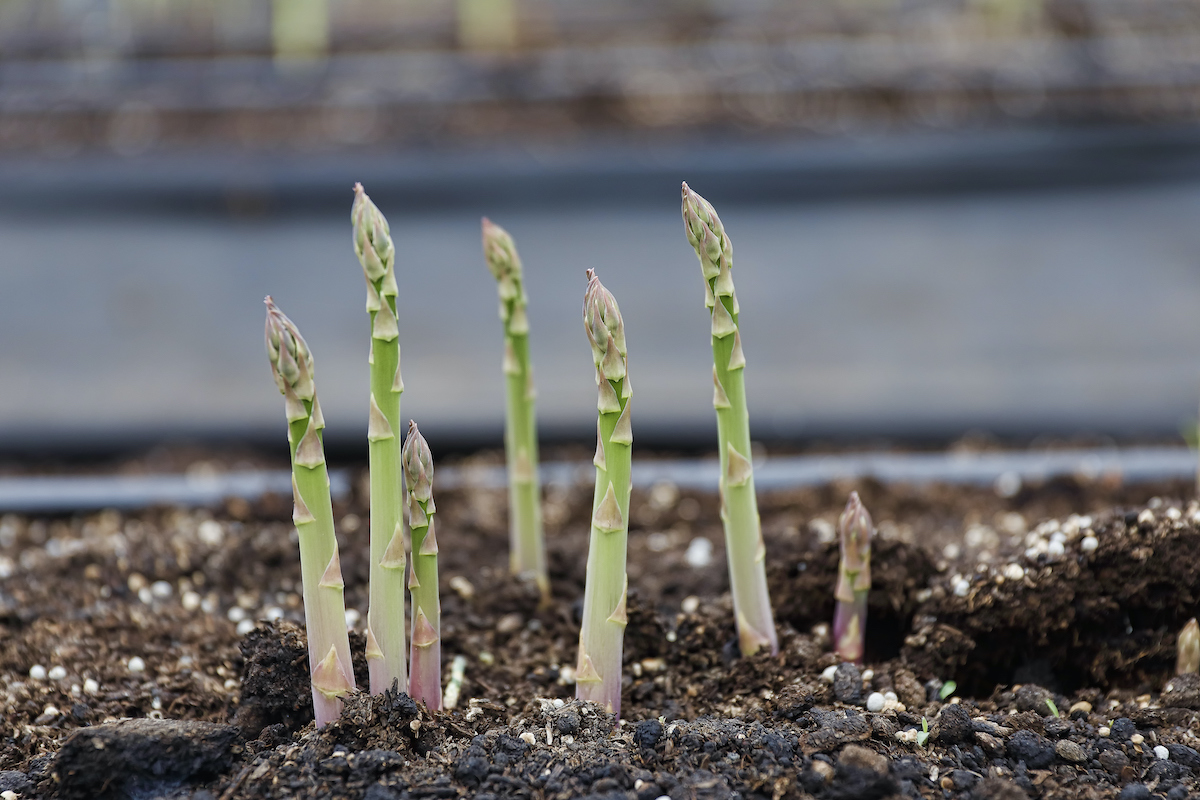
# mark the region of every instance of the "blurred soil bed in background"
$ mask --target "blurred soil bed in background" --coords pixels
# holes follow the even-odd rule
[[[1025,486],[1008,498],[988,488],[851,483],[760,494],[771,593],[780,630],[780,655],[737,656],[716,494],[682,491],[667,482],[633,493],[628,567],[630,589],[622,727],[610,735],[611,717],[573,701],[572,675],[586,562],[591,486],[547,488],[545,514],[554,603],[540,608],[534,591],[507,576],[507,498],[504,490],[438,490],[443,665],[465,656],[465,677],[457,710],[431,714],[402,696],[351,697],[341,720],[316,733],[311,724],[296,543],[289,496],[230,502],[216,510],[157,509],[52,517],[9,515],[0,519],[0,788],[26,797],[347,798],[489,797],[856,798],[1185,797],[1197,786],[1200,679],[1172,679],[1176,632],[1195,611],[1200,583],[1200,513],[1190,482],[1143,485],[1072,478]],[[850,489],[857,489],[877,522],[865,672],[842,666],[832,681],[822,673],[837,664],[821,626],[832,618],[837,551],[833,528]],[[334,504],[349,613],[359,659],[366,608],[368,529],[361,479],[352,497]],[[956,680],[957,694],[942,701],[939,688]]]

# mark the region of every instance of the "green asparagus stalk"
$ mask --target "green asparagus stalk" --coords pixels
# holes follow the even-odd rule
[[[369,424],[368,429],[370,485],[370,580],[367,625],[367,657],[372,695],[396,686],[402,690],[407,686],[405,643],[404,584],[406,563],[402,522],[404,490],[401,471],[400,416],[400,396],[403,391],[396,310],[397,286],[394,267],[395,251],[386,219],[365,193],[361,184],[354,184],[355,198],[351,212],[354,248],[363,269],[367,284],[366,308],[371,323]]]
[[[1178,637],[1177,644],[1177,664],[1176,675],[1200,672],[1200,625],[1195,618],[1191,618],[1185,625]]]
[[[440,605],[437,556],[438,552],[434,522],[435,505],[432,493],[433,465],[432,456],[427,442],[411,420],[402,455],[408,490],[409,525],[411,530],[412,564],[409,577],[409,589],[412,596],[412,618],[409,695],[432,711],[440,709],[442,700],[441,682]]]
[[[627,622],[626,606],[627,598],[626,547],[629,511],[632,434],[630,419],[631,388],[627,372],[626,342],[622,318],[614,296],[602,285],[593,270],[587,270],[588,285],[584,303],[584,324],[594,357],[598,390],[598,441],[594,458],[596,477],[587,567],[583,616],[576,669],[577,699],[599,703],[619,719],[620,711],[623,636]]]
[[[485,217],[482,221],[483,250],[487,266],[497,281],[500,301],[500,317],[504,324],[505,346],[503,365],[507,386],[505,441],[509,484],[510,568],[513,574],[530,576],[535,580],[544,600],[549,598],[550,589],[545,558],[538,472],[538,447],[533,376],[529,355],[526,303],[521,262],[511,236]]]
[[[339,717],[342,705],[340,697],[355,690],[345,615],[342,578],[322,438],[324,422],[315,392],[312,354],[295,325],[267,297],[266,344],[275,380],[285,399],[292,467],[294,502],[293,520],[299,534],[304,606],[309,649],[309,660],[316,725],[320,727]]]
[[[844,661],[860,663],[863,659],[868,596],[871,584],[870,561],[873,524],[870,514],[862,504],[857,493],[852,491],[845,509],[838,520],[840,554],[838,579],[835,591],[836,606],[833,633],[836,653]]]
[[[714,398],[713,403],[717,415],[721,473],[720,482],[721,511],[740,648],[743,655],[752,655],[765,645],[773,655],[778,651],[777,637],[765,576],[765,551],[754,486],[744,379],[745,361],[738,322],[739,310],[732,278],[732,245],[712,205],[682,183],[682,210],[687,238],[698,255],[705,283],[706,305],[711,311]]]

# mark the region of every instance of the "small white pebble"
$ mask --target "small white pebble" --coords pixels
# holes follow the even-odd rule
[[[56,665],[51,668],[48,673],[48,677],[52,680],[57,681],[61,680],[67,677],[67,671],[62,665]]]
[[[681,611],[686,614],[694,614],[698,610],[700,602],[699,598],[693,595],[685,598],[684,599],[681,604]]]
[[[898,696],[893,690],[889,690],[885,692],[884,691],[883,695],[885,702],[894,703],[898,701]]]
[[[1171,507],[1166,510],[1165,515],[1167,518],[1173,522],[1181,520],[1182,512],[1177,507]]]
[[[1145,742],[1144,736],[1138,733],[1134,733],[1130,738],[1130,742],[1135,745],[1139,745]]]
[[[821,680],[832,685],[837,669],[837,665],[831,665],[824,670],[821,675]]]
[[[943,554],[946,559],[951,560],[957,559],[961,553],[961,549],[958,543],[947,543],[943,549]]]
[[[129,659],[127,665],[128,670],[132,673],[143,673],[146,667],[144,660],[140,657],[134,656]]]
[[[231,678],[224,680],[223,687],[227,690],[236,690],[238,687],[238,680]]]
[[[1055,542],[1062,544],[1066,542],[1067,538],[1066,534],[1061,531],[1059,531],[1052,534],[1050,538],[1051,547]]]
[[[1157,758],[1161,760],[1165,760],[1169,759],[1170,754],[1168,750],[1165,746],[1161,745],[1154,746],[1154,752]]]
[[[202,611],[209,614],[213,614],[217,611],[218,603],[215,595],[211,595],[202,599],[200,606]]]
[[[0,793],[0,800],[19,800],[19,795],[15,792],[11,790],[6,790]]]
[[[1102,738],[1108,738],[1111,732],[1109,727],[1105,726],[1101,726],[1098,730],[1098,735]]]
[[[347,629],[353,629],[361,619],[361,614],[357,609],[351,608],[347,608],[345,611],[345,621]]]
[[[1080,544],[1081,551],[1087,553],[1095,551],[1098,546],[1098,541],[1096,537],[1090,535],[1083,538]]]
[[[970,588],[970,583],[961,577],[952,583],[952,590],[955,595],[959,597],[965,597],[969,594]]]
[[[139,600],[144,604],[152,604],[155,598],[153,593],[149,587],[144,586],[138,590],[137,595]]]
[[[227,617],[231,622],[238,623],[246,619],[247,615],[247,611],[239,606],[235,606],[230,608],[227,613]]]
[[[241,636],[245,636],[255,629],[256,625],[254,621],[250,619],[243,619],[237,624],[236,631],[237,635]]]
[[[166,599],[172,596],[173,588],[170,583],[164,580],[154,581],[150,588],[153,596],[159,599]]]
[[[223,540],[224,531],[220,523],[213,520],[207,520],[199,524],[197,531],[199,538],[203,544],[212,547],[220,546]]]
[[[536,744],[536,737],[533,733],[526,731],[520,735],[521,740],[530,745]]]
[[[1006,579],[1016,581],[1023,579],[1025,576],[1025,570],[1019,564],[1013,563],[1009,563],[1004,569],[1003,573]]]
[[[197,593],[193,591],[187,591],[182,595],[181,602],[184,609],[190,611],[194,611],[201,606],[202,600],[201,596]]]
[[[1006,498],[1013,497],[1020,491],[1022,484],[1021,477],[1015,472],[1009,471],[1001,474],[996,480],[994,484],[994,491],[998,496]]]
[[[918,603],[923,603],[928,601],[932,596],[932,590],[927,588],[917,591],[915,598]]]
[[[712,561],[713,546],[710,540],[702,537],[693,538],[689,544],[685,556],[685,560],[688,565],[697,569],[706,567],[710,565]]]
[[[99,683],[96,680],[89,678],[84,681],[83,690],[87,695],[94,695],[98,693],[100,689]]]
[[[44,715],[55,716],[59,714],[60,712],[58,708],[52,704],[49,704],[45,706],[43,713]]]
[[[861,678],[864,683],[868,683],[873,680],[874,676],[874,671],[871,669],[864,669],[861,674]]]
[[[868,711],[877,713],[883,710],[885,703],[885,699],[883,694],[878,692],[873,692],[868,696],[866,706]]]
[[[276,621],[282,619],[285,615],[283,609],[277,606],[272,606],[266,610],[264,617],[270,621]]]
[[[554,698],[553,704],[556,709],[560,709],[565,706],[565,702],[560,698]]]
[[[808,528],[815,533],[819,542],[825,544],[832,543],[837,537],[837,532],[833,523],[825,519],[818,518],[810,521]]]
[[[47,672],[44,666],[35,663],[29,670],[29,676],[31,679],[40,681],[47,679]]]
[[[1063,542],[1059,541],[1051,541],[1047,549],[1047,555],[1053,558],[1058,558],[1064,555],[1065,549]]]
[[[1155,521],[1155,514],[1148,508],[1142,511],[1138,516],[1137,521],[1140,525],[1152,525]]]

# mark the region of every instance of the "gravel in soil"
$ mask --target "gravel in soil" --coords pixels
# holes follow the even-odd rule
[[[453,711],[431,714],[402,694],[350,697],[340,720],[317,732],[311,724],[295,539],[287,497],[231,502],[219,510],[152,509],[138,514],[0,518],[0,797],[316,798],[532,797],[715,798],[1184,798],[1197,788],[1200,676],[1172,677],[1175,633],[1196,610],[1200,512],[1189,485],[1127,486],[1073,478],[1025,488],[1008,498],[983,489],[850,484],[763,495],[762,511],[781,646],[779,655],[737,656],[715,496],[682,492],[667,483],[634,495],[629,564],[630,592],[622,723],[573,699],[571,665],[578,634],[591,488],[550,489],[545,510],[554,600],[548,607],[505,573],[505,492],[466,490],[439,494],[444,664],[467,658],[461,701]],[[857,488],[878,522],[865,667],[838,665],[827,642],[837,556],[832,527],[850,489]],[[365,507],[356,498],[335,507],[360,686],[366,684],[360,632],[367,580]]]

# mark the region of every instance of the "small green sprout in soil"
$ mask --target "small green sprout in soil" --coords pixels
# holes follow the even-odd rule
[[[292,465],[294,502],[293,520],[299,535],[304,606],[309,648],[309,660],[316,725],[320,727],[339,717],[342,708],[341,697],[356,690],[346,625],[342,578],[322,437],[324,422],[315,390],[313,358],[309,348],[293,322],[284,315],[268,295],[265,339],[273,376],[285,402]]]
[[[1046,698],[1045,702],[1049,709],[1052,715],[1056,718],[1062,718],[1059,710],[1052,698]]]
[[[927,718],[923,716],[921,722],[922,730],[916,734],[916,742],[919,746],[924,747],[930,736],[929,727]]]
[[[505,230],[484,218],[482,222],[483,251],[487,266],[497,282],[500,303],[499,311],[504,327],[503,369],[507,388],[506,404],[505,445],[509,486],[510,568],[514,574],[530,577],[535,580],[544,601],[548,600],[550,589],[545,557],[538,471],[538,447],[533,373],[529,355],[529,331],[522,265],[513,240]]]
[[[732,245],[713,206],[683,183],[682,188],[682,212],[686,235],[699,260],[705,287],[705,306],[711,310],[711,341],[713,357],[713,404],[717,416],[720,465],[720,514],[724,527],[732,596],[741,652],[748,657],[765,646],[773,656],[778,652],[777,635],[766,582],[765,551],[754,485],[744,377],[746,364],[739,327],[739,308],[732,276]]]
[[[949,680],[944,683],[939,691],[939,699],[944,701],[953,695],[957,688],[956,682],[952,680]]]
[[[596,473],[582,621],[576,670],[576,698],[597,703],[619,719],[623,638],[627,621],[627,579],[626,564],[630,490],[632,435],[630,407],[632,392],[627,371],[626,337],[622,318],[614,296],[603,286],[593,270],[587,270],[588,283],[584,304],[584,326],[592,351],[598,390],[597,447],[593,461]]]

